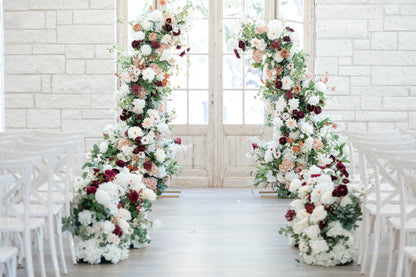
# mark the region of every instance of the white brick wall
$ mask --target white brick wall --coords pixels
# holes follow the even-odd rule
[[[113,76],[114,64],[106,49],[115,43],[115,0],[4,0],[6,81],[5,86],[6,128],[35,128],[59,131],[74,131],[83,128],[91,128],[93,137],[99,137],[103,126],[111,122],[111,115],[105,111],[113,106],[111,93],[114,89],[115,81]],[[329,112],[340,114],[344,120],[339,123],[340,128],[371,131],[388,128],[416,128],[416,0],[317,0],[317,43],[316,74],[329,73],[331,86],[337,86],[334,94],[339,106]],[[92,143],[95,138],[89,138],[87,142]]]
[[[416,0],[317,0],[317,44],[316,71],[318,75],[327,71],[330,78],[330,84],[337,86],[334,95],[338,102],[338,107],[329,112],[338,113],[344,118],[340,127],[352,130],[375,131],[391,128],[408,129],[416,129]]]
[[[5,100],[6,116],[5,121],[6,129],[31,128],[54,131],[74,131],[91,128],[91,141],[100,136],[103,127],[112,122],[112,116],[108,111],[112,106],[112,94],[115,84],[113,59],[106,49],[115,44],[115,0],[4,0],[5,38]]]

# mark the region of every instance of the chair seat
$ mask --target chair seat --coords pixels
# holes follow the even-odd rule
[[[0,247],[0,263],[5,263],[14,257],[16,257],[18,253],[18,249],[14,247]]]
[[[416,219],[415,217],[411,217],[413,218],[408,219],[406,224],[405,227],[407,232],[416,232]],[[390,226],[397,230],[401,229],[400,222],[400,217],[392,217],[388,219]]]
[[[36,217],[47,217],[48,215],[48,209],[45,205],[37,204],[31,204],[30,207],[30,215]],[[63,212],[63,205],[53,205],[52,208],[52,213],[55,215]],[[14,205],[14,207],[18,212],[23,213],[24,211],[24,205],[22,204],[20,205]]]
[[[373,205],[376,201],[376,195],[375,193],[371,193],[367,195],[366,201],[368,204],[373,203]],[[398,195],[396,195],[391,201],[392,204],[400,204],[400,196]],[[387,192],[382,192],[381,194],[381,198],[382,200],[386,200],[391,194]]]
[[[400,214],[400,205],[398,204],[387,204],[382,207],[380,212],[382,216],[386,217],[390,217],[399,216]],[[371,215],[375,215],[377,211],[376,210],[376,205],[374,204],[367,204],[366,206],[365,204],[365,208]],[[415,205],[408,205],[406,209],[407,213],[410,213],[416,209]]]
[[[24,224],[20,219],[13,217],[1,217],[0,220],[1,224],[0,225],[0,232],[23,232],[24,230]],[[45,225],[45,219],[43,218],[30,218],[29,221],[30,224],[29,229],[33,230],[36,229],[40,228]]]
[[[55,203],[65,203],[65,195],[63,192],[59,191],[54,191],[52,195],[53,201]],[[48,192],[46,191],[39,191],[37,192],[42,198],[47,199],[48,195]],[[69,202],[71,202],[73,197],[73,196],[70,192],[69,197]],[[36,202],[35,198],[33,202]]]
[[[404,252],[405,256],[406,256],[413,261],[416,261],[416,246],[406,246],[408,247],[404,247]]]

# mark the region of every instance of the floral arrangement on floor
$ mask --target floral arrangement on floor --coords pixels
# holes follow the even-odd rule
[[[289,236],[293,245],[298,245],[301,257],[308,264],[331,266],[351,262],[353,257],[353,234],[360,216],[359,195],[349,183],[349,174],[344,164],[348,162],[344,153],[348,153],[344,139],[333,131],[338,126],[328,117],[323,116],[323,109],[329,100],[325,95],[328,78],[324,77],[315,83],[305,64],[306,54],[301,50],[296,49],[297,38],[295,30],[288,26],[282,20],[272,20],[267,24],[257,23],[256,19],[248,18],[243,22],[239,31],[229,42],[237,58],[248,56],[248,60],[253,67],[260,69],[263,73],[262,85],[258,93],[267,104],[267,125],[273,129],[273,140],[268,142],[255,139],[252,144],[252,151],[248,154],[255,159],[255,186],[262,184],[272,186],[281,198],[298,198],[292,202],[286,216],[288,223],[280,232]],[[250,50],[251,55],[244,54]]]
[[[114,95],[117,106],[115,111],[118,123],[114,126],[108,125],[104,130],[104,141],[94,146],[83,168],[85,171],[77,184],[70,217],[64,220],[64,228],[69,229],[74,235],[76,256],[78,260],[92,264],[107,262],[116,263],[128,257],[128,248],[138,248],[146,246],[150,241],[148,225],[158,225],[158,220],[150,221],[147,216],[152,206],[152,202],[166,189],[169,176],[178,173],[181,168],[175,160],[176,153],[184,149],[179,138],[172,140],[166,137],[172,128],[170,124],[173,114],[166,112],[163,102],[171,92],[169,79],[175,67],[175,51],[182,58],[188,50],[184,43],[186,33],[190,30],[191,6],[187,5],[180,11],[152,9],[131,23],[133,40],[129,49],[124,51],[121,47],[114,47],[111,51],[117,53],[118,77],[123,85]]]

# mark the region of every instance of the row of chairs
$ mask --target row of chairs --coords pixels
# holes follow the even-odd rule
[[[416,272],[413,267],[416,260],[416,247],[411,245],[411,237],[416,234],[416,132],[408,131],[406,132],[395,130],[376,133],[368,133],[350,132],[346,133],[350,148],[352,179],[364,187],[365,192],[362,201],[363,221],[361,222],[358,249],[358,262],[361,266],[361,274],[368,273],[371,277],[375,276],[379,256],[380,244],[384,235],[388,234],[389,242],[387,276],[392,276],[394,270],[397,277],[406,276],[416,276]]]
[[[4,273],[8,276],[16,276],[16,270],[17,264],[23,264],[23,258],[28,277],[34,276],[34,263],[32,259],[32,248],[39,250],[39,270],[42,277],[46,276],[46,271],[44,255],[44,240],[48,241],[50,250],[51,260],[55,276],[60,276],[60,268],[65,275],[67,273],[62,230],[62,217],[70,215],[71,188],[74,178],[79,175],[80,165],[83,156],[85,131],[64,134],[50,133],[33,130],[27,130],[17,133],[0,133],[0,272],[0,276]],[[68,234],[68,239],[72,262],[76,263],[73,241],[72,236]],[[60,265],[58,261],[58,253],[59,251]]]

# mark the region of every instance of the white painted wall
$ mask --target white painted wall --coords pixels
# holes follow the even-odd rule
[[[328,71],[331,83],[337,86],[334,94],[339,105],[331,113],[340,113],[343,117],[341,128],[352,130],[374,131],[391,128],[410,129],[416,129],[416,0],[318,0],[317,17],[317,49],[316,68],[318,74]]]
[[[115,0],[4,0],[5,38],[5,66],[6,76],[5,85],[6,129],[33,128],[67,132],[90,127],[93,137],[100,136],[102,128],[112,121],[109,109],[113,106],[111,94],[114,90],[113,61],[106,49],[115,43]],[[343,118],[339,128],[371,131],[390,128],[416,129],[416,0],[318,0],[317,17],[317,74],[328,71],[331,81],[337,88],[334,94],[338,101],[338,108],[330,112],[340,114]],[[88,145],[97,139],[90,138]]]

